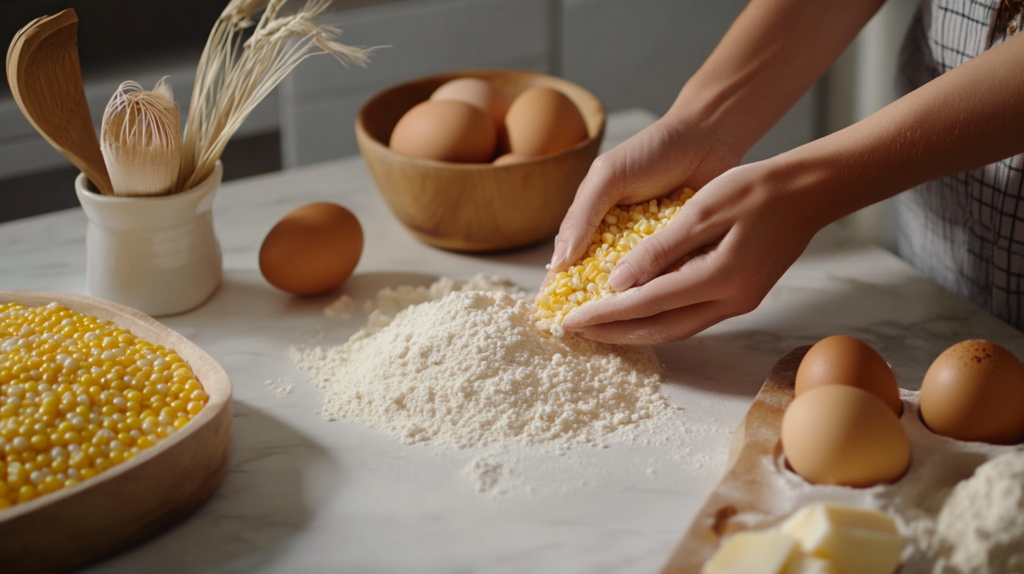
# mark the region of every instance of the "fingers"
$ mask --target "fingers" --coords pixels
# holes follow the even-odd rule
[[[637,285],[644,285],[661,276],[668,269],[689,255],[693,255],[704,249],[708,249],[717,244],[730,227],[726,222],[710,222],[701,212],[695,200],[691,200],[668,226],[657,233],[646,237],[623,257],[618,262],[609,276],[609,286],[617,292],[623,292]]]
[[[605,343],[634,345],[643,344],[654,344],[682,340],[690,337],[726,319],[742,313],[732,310],[726,301],[710,301],[686,307],[671,310],[652,316],[622,321],[592,325],[573,330],[573,333],[588,339]]]
[[[721,298],[723,287],[717,277],[717,269],[711,258],[712,254],[706,254],[689,261],[680,269],[657,278],[646,284],[608,298],[588,303],[572,311],[565,319],[563,326],[564,330],[574,332],[587,327],[603,323],[620,322],[657,315],[673,309],[695,305]]]
[[[539,293],[543,293],[548,284],[552,279],[556,273],[553,268],[548,270],[540,286]]]
[[[711,182],[689,201],[669,225],[657,233],[646,237],[619,261],[609,277],[609,285],[616,291],[625,291],[636,285],[643,285],[659,276],[686,256],[719,243],[727,232],[735,226],[737,205],[743,198],[734,196],[741,187],[737,182],[742,180],[746,173],[742,168],[736,168]]]
[[[555,247],[550,266],[556,272],[563,271],[580,258],[590,244],[592,236],[600,221],[617,200],[607,165],[608,159],[605,154],[594,161],[578,189],[574,200],[560,226],[555,242]]]

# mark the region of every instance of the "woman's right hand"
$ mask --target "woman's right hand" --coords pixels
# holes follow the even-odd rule
[[[697,189],[726,171],[740,164],[744,152],[723,141],[695,122],[673,118],[670,113],[616,147],[597,158],[579,187],[574,200],[559,229],[547,281],[553,273],[567,269],[585,253],[600,222],[613,205],[630,205],[662,197],[685,187]]]

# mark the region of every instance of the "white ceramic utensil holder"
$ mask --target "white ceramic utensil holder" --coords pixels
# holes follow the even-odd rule
[[[214,231],[211,210],[215,194],[220,185],[223,171],[222,164],[218,162],[213,173],[194,189],[166,196],[134,197],[104,196],[88,189],[86,176],[80,173],[75,182],[77,196],[88,218],[87,237],[87,285],[91,295],[138,309],[152,316],[170,315],[191,310],[206,301],[220,284],[222,273],[222,253]]]

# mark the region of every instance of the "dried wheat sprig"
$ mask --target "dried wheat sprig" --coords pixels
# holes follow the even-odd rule
[[[115,195],[122,196],[148,196],[172,193],[177,185],[180,166],[180,150],[181,140],[178,108],[173,99],[172,89],[164,77],[158,82],[152,91],[146,91],[136,82],[128,81],[121,84],[106,106],[101,123],[100,146]]]
[[[372,49],[350,47],[334,41],[341,32],[333,27],[315,23],[316,17],[326,10],[332,0],[307,0],[302,8],[288,16],[280,13],[289,0],[231,0],[214,25],[200,61],[184,133],[178,191],[189,189],[202,181],[210,174],[228,142],[256,105],[266,97],[294,67],[312,55],[330,54],[346,67],[352,63],[365,67]],[[243,35],[251,28],[250,36],[243,41]]]

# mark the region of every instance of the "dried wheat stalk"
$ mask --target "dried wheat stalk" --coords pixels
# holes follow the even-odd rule
[[[335,28],[316,24],[315,20],[330,4],[332,0],[307,0],[303,7],[290,16],[280,13],[289,0],[231,0],[214,25],[199,63],[183,140],[177,191],[189,189],[201,182],[210,174],[228,142],[255,106],[297,65],[310,56],[329,53],[343,64],[354,63],[365,67],[371,49],[351,47],[334,41],[341,32]],[[243,34],[251,28],[251,35],[243,41]]]

